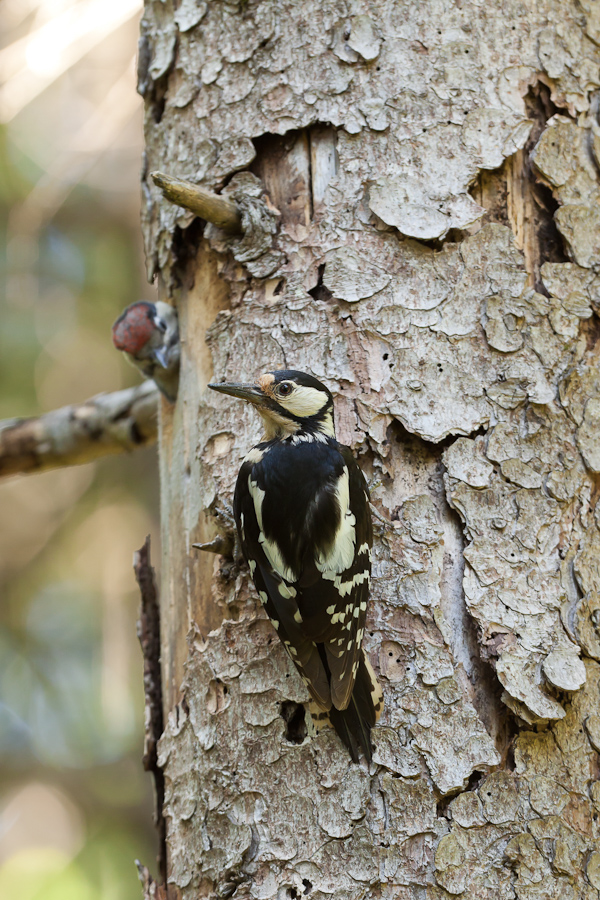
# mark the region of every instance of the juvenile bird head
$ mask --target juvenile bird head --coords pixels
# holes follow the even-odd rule
[[[139,301],[128,306],[114,324],[112,328],[113,342],[116,348],[124,352],[126,358],[138,368],[145,377],[153,379],[164,395],[172,402],[176,400],[179,377],[180,349],[177,311],[162,301],[155,302]]]
[[[334,437],[333,408],[333,397],[329,390],[313,376],[295,370],[279,370],[263,373],[258,379],[256,384],[231,383],[213,384],[207,385],[213,390],[246,400],[254,405],[261,416],[265,426],[265,439],[284,438],[294,435],[322,435]]]
[[[165,369],[169,366],[168,349],[178,337],[178,329],[177,314],[173,307],[160,301],[153,303],[145,301],[139,301],[128,306],[115,322],[112,328],[113,342],[116,348],[128,354],[136,360],[152,359]]]

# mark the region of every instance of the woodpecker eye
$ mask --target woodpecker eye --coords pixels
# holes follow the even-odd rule
[[[160,332],[165,333],[167,329],[166,323],[162,319],[157,316],[154,320],[154,323],[156,327]]]
[[[277,392],[279,396],[289,396],[293,389],[293,385],[288,382],[283,382],[278,386]]]

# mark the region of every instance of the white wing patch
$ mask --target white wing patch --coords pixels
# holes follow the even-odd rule
[[[318,554],[315,561],[317,569],[323,573],[323,577],[331,577],[327,573],[341,573],[350,568],[353,562],[356,542],[356,519],[349,506],[349,476],[348,469],[345,466],[335,488],[335,493],[340,512],[340,522],[330,549],[326,555]]]
[[[264,533],[262,511],[262,506],[265,495],[265,491],[260,488],[255,480],[249,474],[248,481],[248,488],[253,501],[254,507],[259,528],[259,541],[262,545],[265,555],[273,570],[279,574],[285,581],[294,582],[297,580],[297,574],[285,564],[278,545],[274,542],[267,539]]]
[[[364,571],[356,574],[348,581],[342,581],[342,576],[332,571],[325,571],[323,574],[323,579],[333,581],[336,589],[342,598],[347,595],[358,585],[366,581],[370,582],[370,571]],[[358,615],[357,608],[353,614]],[[363,608],[366,609],[366,603]]]
[[[248,477],[248,486],[249,492],[252,498],[256,515],[259,528],[262,532],[263,527],[262,510],[262,505],[265,495],[265,491],[260,488],[257,482],[253,480],[251,474]]]
[[[282,577],[285,581],[294,582],[298,579],[298,575],[289,567],[285,563],[279,548],[277,544],[267,539],[262,530],[259,534],[259,541],[263,548],[265,555],[273,570]],[[284,592],[280,589],[281,596],[285,596]]]

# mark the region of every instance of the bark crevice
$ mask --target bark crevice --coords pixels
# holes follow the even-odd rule
[[[478,204],[487,211],[481,222],[495,222],[511,227],[518,247],[523,251],[527,272],[536,291],[546,296],[550,295],[541,278],[541,267],[545,262],[560,263],[568,261],[563,239],[556,225],[555,214],[560,206],[551,188],[543,179],[534,164],[532,154],[550,119],[557,114],[566,114],[566,110],[558,108],[551,99],[551,89],[539,78],[529,89],[524,98],[524,103],[527,117],[533,123],[524,147],[506,158],[500,167],[492,170],[481,170],[469,191]]]

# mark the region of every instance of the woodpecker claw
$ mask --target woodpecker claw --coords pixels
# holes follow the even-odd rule
[[[381,523],[387,528],[392,527],[392,522],[380,513],[373,503],[369,501],[369,505],[371,509],[372,515]]]
[[[231,506],[224,502],[222,507],[215,507],[213,511],[214,515],[218,520],[220,524],[225,530],[235,532],[236,528],[235,520],[233,510]]]

